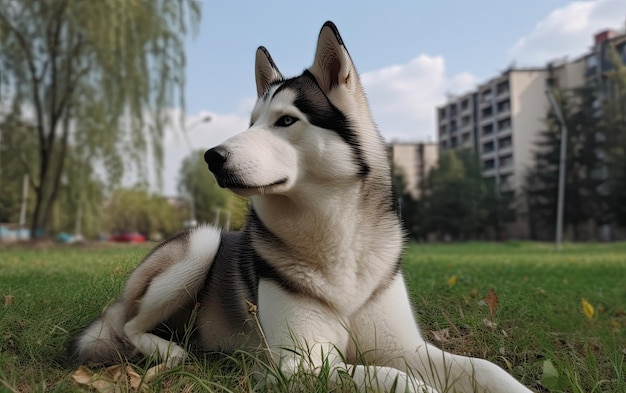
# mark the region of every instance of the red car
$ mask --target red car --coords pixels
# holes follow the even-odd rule
[[[120,242],[141,243],[146,241],[146,237],[139,233],[135,232],[124,232],[126,233],[115,234],[117,235],[112,235],[109,239],[109,241],[116,242]]]

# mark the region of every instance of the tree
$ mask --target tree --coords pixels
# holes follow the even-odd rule
[[[449,238],[462,240],[494,235],[499,238],[506,223],[511,222],[516,217],[512,206],[512,195],[499,192],[493,179],[487,179],[482,175],[483,169],[477,156],[473,151],[467,149],[459,151],[445,151],[440,154],[437,165],[429,174],[421,186],[421,199],[417,202],[416,217],[420,222],[419,227],[423,236],[430,232],[437,233],[439,238]]]
[[[467,151],[458,152],[454,151],[446,151],[441,153],[436,167],[431,170],[424,184],[424,195],[422,199],[426,225],[429,231],[438,233],[440,237],[450,237],[454,239],[467,239],[482,231],[488,214],[483,202],[486,192],[486,188],[477,159],[471,152]]]
[[[610,209],[613,213],[613,218],[619,225],[626,226],[626,66],[614,48],[609,52],[614,69],[608,73],[606,82],[609,93],[605,98],[602,108],[603,116],[601,126],[602,137],[607,140],[606,148],[607,180],[606,188],[602,190],[608,195]]]
[[[604,180],[596,174],[604,165],[599,152],[604,150],[602,138],[598,138],[599,124],[599,117],[594,105],[598,94],[594,87],[583,87],[569,91],[557,91],[555,97],[564,117],[568,131],[567,149],[565,167],[564,227],[572,229],[576,240],[581,238],[581,226],[592,219],[599,223],[606,222],[608,212],[605,198],[599,191]],[[527,197],[531,222],[531,236],[536,238],[553,234],[557,205],[561,136],[561,127],[551,107],[546,118],[546,130],[540,133],[534,154],[534,165],[525,178],[525,192]],[[539,234],[541,228],[548,229],[549,233]]]
[[[115,0],[103,1],[71,0],[8,0],[0,2],[0,66],[4,79],[8,81],[11,111],[32,123],[37,145],[36,166],[28,169],[35,195],[35,204],[30,232],[46,228],[51,210],[57,199],[62,178],[68,175],[68,151],[73,151],[82,162],[106,174],[108,182],[117,183],[129,165],[145,178],[148,172],[147,157],[151,155],[150,164],[158,170],[162,161],[162,140],[164,126],[173,120],[167,109],[175,104],[183,107],[184,67],[185,61],[183,39],[189,26],[197,25],[200,13],[200,2],[192,0],[162,0],[140,1]]]
[[[173,235],[182,228],[182,212],[176,210],[165,197],[150,193],[142,187],[124,188],[115,190],[109,199],[105,209],[105,227],[109,232],[116,233],[135,231],[150,237],[157,234],[167,236]]]
[[[0,222],[14,223],[18,222],[21,209],[24,177],[34,167],[33,163],[36,158],[36,139],[31,125],[21,122],[16,116],[9,114],[0,125],[1,140],[0,147]],[[30,198],[27,202],[29,212],[32,204]]]
[[[230,191],[220,188],[204,162],[202,150],[196,150],[184,159],[180,169],[180,175],[178,185],[179,192],[183,195],[192,197],[190,203],[194,204],[196,218],[199,222],[212,223],[219,221],[224,224],[223,218],[225,214],[230,217],[230,227],[238,228],[243,224],[247,210],[247,200],[237,196]],[[220,212],[220,217],[217,217],[218,208]]]
[[[426,228],[424,222],[422,211],[422,205],[419,200],[415,200],[411,193],[406,190],[406,180],[404,171],[398,167],[393,167],[392,182],[395,197],[399,200],[400,213],[405,229],[413,240],[424,240],[427,236]]]

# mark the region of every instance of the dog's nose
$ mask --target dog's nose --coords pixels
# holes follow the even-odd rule
[[[210,171],[214,173],[219,172],[223,167],[230,153],[222,147],[219,146],[206,151],[204,155],[204,159],[208,166]]]

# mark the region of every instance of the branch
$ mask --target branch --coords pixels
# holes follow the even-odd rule
[[[90,68],[87,66],[75,73],[73,72],[72,61],[78,54],[84,42],[83,38],[81,36],[68,55],[68,65],[66,68],[66,73],[65,77],[66,79],[65,88],[57,107],[53,109],[54,115],[58,119],[61,115],[76,89],[77,86],[81,78],[88,74]],[[73,74],[75,77],[71,78]]]
[[[41,100],[39,96],[39,86],[40,80],[37,75],[36,69],[31,51],[25,38],[18,29],[9,22],[4,14],[0,12],[0,22],[6,26],[10,32],[14,34],[18,43],[25,55],[28,67],[33,84],[32,95],[33,93],[33,100],[35,105],[37,118],[37,127],[40,145],[40,150],[42,156],[46,154],[46,150],[44,134],[43,119]]]
[[[63,16],[67,3],[63,2],[56,11],[51,21],[51,25],[56,22],[53,33],[46,35],[53,38],[47,42],[49,54],[49,59],[51,66],[51,71],[49,113],[49,123],[48,146],[51,152],[55,144],[56,131],[56,127],[59,117],[56,115],[61,112],[56,110],[57,102],[57,59],[59,56],[58,50],[60,39],[60,35],[63,24]]]

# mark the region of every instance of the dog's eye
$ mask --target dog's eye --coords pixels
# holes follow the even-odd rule
[[[286,115],[284,115],[277,120],[275,124],[276,127],[288,127],[292,125],[296,122],[298,121],[298,119],[292,116]]]

